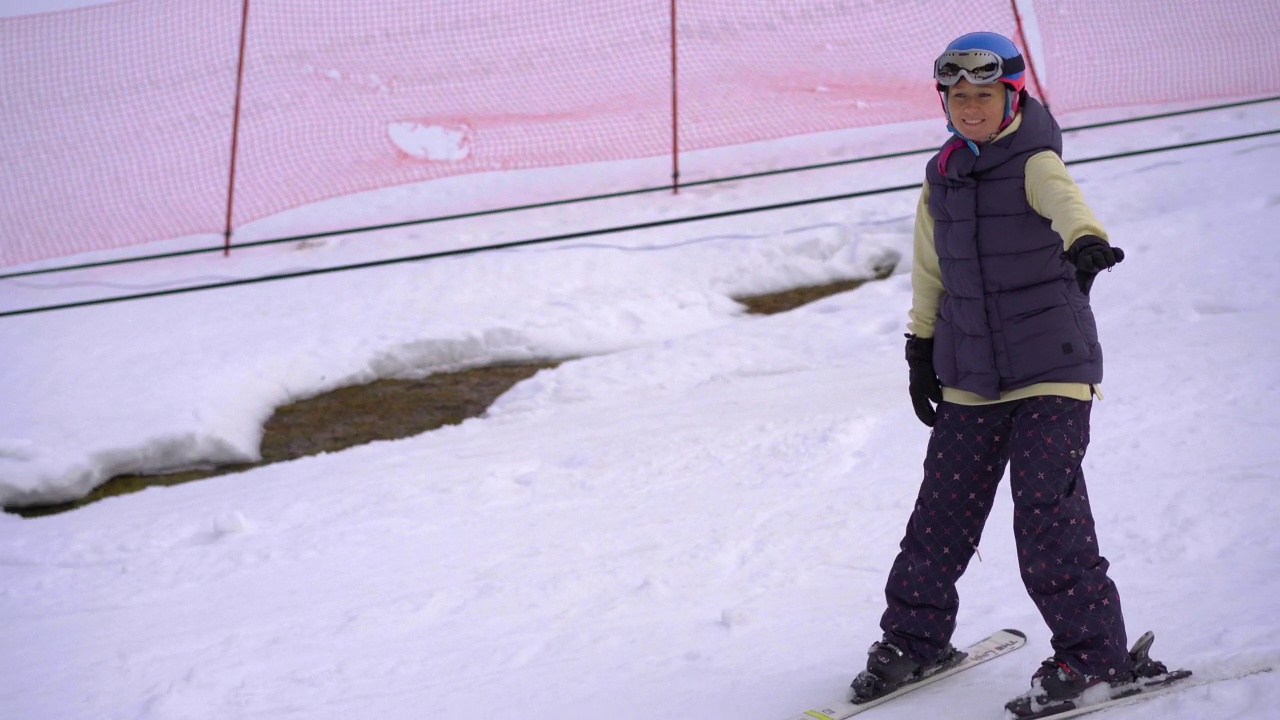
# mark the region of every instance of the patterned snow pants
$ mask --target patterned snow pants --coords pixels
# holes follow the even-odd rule
[[[1051,631],[1055,656],[1082,671],[1107,677],[1128,671],[1127,641],[1118,591],[1107,574],[1109,564],[1100,554],[1081,464],[1088,443],[1091,402],[1048,396],[983,406],[941,403],[929,442],[920,492],[886,586],[887,607],[880,624],[887,636],[927,662],[936,658],[952,637],[959,603],[956,585],[975,552],[1002,476],[1008,466],[1014,507],[1014,528],[1021,576],[1026,589]]]

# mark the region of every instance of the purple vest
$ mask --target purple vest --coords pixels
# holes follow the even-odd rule
[[[1000,393],[1040,382],[1099,383],[1102,378],[1102,354],[1088,298],[1078,289],[1074,266],[1063,257],[1063,240],[1027,202],[1025,190],[1025,163],[1031,156],[1048,149],[1061,155],[1061,132],[1055,120],[1038,101],[1027,96],[1022,105],[1022,123],[1016,132],[982,147],[978,156],[965,146],[935,155],[928,164],[929,210],[935,221],[935,241],[944,289],[935,328],[934,365],[941,384],[997,400]],[[938,168],[941,155],[947,154],[945,176]]]

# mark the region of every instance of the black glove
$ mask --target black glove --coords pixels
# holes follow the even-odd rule
[[[1108,270],[1124,259],[1124,253],[1122,249],[1112,246],[1106,241],[1094,235],[1084,235],[1077,239],[1065,254],[1068,260],[1075,265],[1077,273],[1077,282],[1083,294],[1088,295],[1097,274],[1104,269]]]
[[[915,413],[922,423],[930,427],[934,425],[936,418],[936,411],[932,403],[940,403],[942,399],[942,388],[934,370],[932,357],[933,353],[933,338],[921,338],[907,334],[905,353],[909,368],[909,390]]]

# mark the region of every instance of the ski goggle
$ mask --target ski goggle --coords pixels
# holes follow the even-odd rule
[[[1003,77],[1014,75],[1024,70],[1024,63],[1019,55],[1006,61],[993,51],[976,50],[951,50],[944,53],[935,60],[934,77],[939,85],[949,87],[958,83],[961,78],[965,78],[975,85],[983,85],[995,83]]]

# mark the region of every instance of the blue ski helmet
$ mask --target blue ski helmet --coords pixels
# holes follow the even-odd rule
[[[1025,88],[1025,62],[1021,53],[1011,40],[999,34],[991,32],[975,32],[960,36],[951,42],[935,62],[934,75],[939,91],[956,82],[962,74],[976,84],[1003,82],[1017,94]],[[984,51],[1000,58],[996,65],[986,65],[981,68],[960,66],[947,61],[966,54]]]

